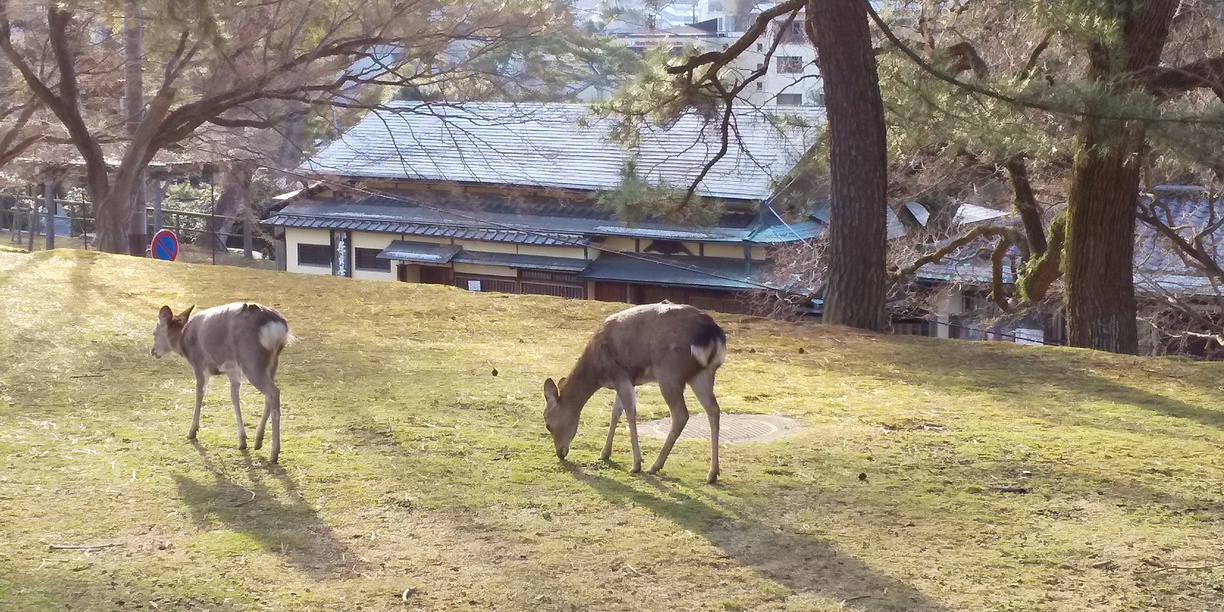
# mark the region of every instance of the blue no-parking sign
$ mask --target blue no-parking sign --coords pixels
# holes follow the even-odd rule
[[[174,261],[178,254],[179,246],[177,236],[171,231],[166,229],[162,229],[155,234],[151,242],[150,251],[153,258],[161,260]]]

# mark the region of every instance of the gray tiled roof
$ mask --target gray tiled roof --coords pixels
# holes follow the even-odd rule
[[[590,280],[616,281],[671,286],[681,286],[738,290],[763,288],[765,284],[757,277],[744,260],[713,258],[660,257],[637,254],[631,256],[605,253],[592,261],[590,265],[579,277]]]
[[[465,250],[460,251],[452,260],[457,263],[477,264],[512,267],[521,269],[563,272],[581,272],[589,266],[591,260],[583,259],[543,256],[475,251]]]
[[[466,209],[440,208],[431,204],[415,205],[412,200],[396,198],[368,198],[358,201],[342,198],[313,197],[290,203],[263,222],[267,226],[337,229],[484,240],[553,246],[585,246],[595,236],[672,240],[692,240],[739,244],[749,239],[755,229],[755,213],[729,213],[715,226],[690,226],[653,222],[625,223],[610,219],[610,215],[590,207],[568,207],[552,206],[541,209],[544,214],[517,214],[510,212],[488,212],[504,210],[500,205],[486,207],[470,202]],[[591,208],[589,217],[569,208]]]
[[[685,115],[666,130],[650,123],[640,131],[638,143],[629,151],[608,138],[613,121],[589,116],[589,107],[581,104],[499,103],[472,103],[454,104],[396,101],[364,118],[359,124],[303,165],[302,171],[324,176],[393,179],[416,179],[598,191],[616,188],[627,160],[634,159],[640,178],[684,189],[721,147],[719,131],[696,114]],[[819,109],[794,108],[785,113],[804,117],[813,127],[798,127],[750,108],[736,114],[730,149],[702,181],[698,194],[718,198],[760,200],[770,196],[773,182],[785,176],[810,145],[823,125],[823,114]]]
[[[418,263],[445,264],[451,262],[460,251],[461,247],[449,244],[427,243],[397,240],[393,242],[378,254],[376,258]]]
[[[305,203],[290,204],[262,223],[267,226],[315,229],[338,229],[407,235],[544,246],[584,246],[590,243],[590,239],[577,234],[547,233],[533,230],[518,231],[497,227],[481,227],[471,223],[463,225],[409,215],[396,215],[384,210],[384,214],[372,215],[356,209],[360,205],[350,205],[317,209]]]

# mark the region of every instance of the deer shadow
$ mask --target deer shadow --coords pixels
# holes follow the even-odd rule
[[[192,441],[204,467],[213,477],[213,482],[202,482],[180,473],[174,476],[180,498],[189,507],[192,518],[203,531],[219,522],[229,529],[250,536],[266,551],[278,556],[315,580],[332,580],[352,577],[361,570],[358,555],[339,540],[331,528],[299,493],[297,485],[280,466],[273,464],[254,464],[248,457],[242,462],[249,482],[243,486],[210,460],[208,454],[198,442]],[[283,492],[276,491],[268,483],[274,480]]]
[[[786,587],[799,596],[814,596],[840,602],[841,609],[854,609],[869,612],[936,611],[945,610],[941,605],[909,584],[875,569],[833,544],[811,536],[788,532],[763,522],[751,508],[707,497],[700,497],[664,485],[662,477],[647,477],[640,479],[653,486],[655,491],[643,490],[604,476],[586,471],[573,463],[566,466],[575,478],[614,504],[641,507],[690,531],[699,534],[729,557],[754,569],[766,578]]]

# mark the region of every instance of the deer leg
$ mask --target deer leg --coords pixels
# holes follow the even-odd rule
[[[192,422],[186,439],[195,440],[199,428],[203,398],[208,389],[208,378],[205,373],[198,371],[195,372],[196,382],[196,392],[194,409]]]
[[[615,398],[612,410],[611,421],[606,442],[600,457],[604,461],[609,460],[611,455],[614,435],[616,431],[617,425],[623,409],[619,394]]]
[[[236,420],[238,437],[238,450],[245,450],[247,447],[246,436],[240,408],[240,389],[241,379],[239,373],[236,372],[227,374],[230,381],[231,399],[233,406]]]
[[[719,431],[720,409],[718,402],[714,394],[714,388],[715,370],[708,370],[700,373],[689,383],[695,395],[708,416],[711,439],[711,466],[707,480],[711,485],[717,481],[719,474]]]
[[[265,406],[256,430],[254,447],[255,451],[261,448],[266,426],[270,416],[269,406],[265,394]],[[269,371],[272,378],[274,379],[278,363],[278,357],[274,357]]]
[[[280,398],[279,389],[274,382],[270,372],[266,370],[257,370],[249,373],[248,378],[253,386],[257,388],[264,396],[264,414],[261,420],[260,430],[264,427],[262,423],[270,419],[272,427],[271,446],[269,454],[269,463],[277,463],[280,449]],[[257,430],[257,439],[261,432]]]
[[[269,454],[269,463],[277,463],[280,449],[280,400],[279,389],[274,383],[265,395],[265,412],[270,413],[272,428],[272,437],[271,448]]]
[[[617,400],[621,405],[627,419],[633,456],[633,462],[630,473],[639,473],[641,469],[641,455],[637,431],[636,414],[636,389],[630,382],[616,388]]]
[[[682,432],[689,417],[683,394],[684,390],[683,383],[676,385],[660,383],[660,389],[669,407],[671,418],[669,433],[663,446],[655,462],[647,472],[653,474],[661,470],[672,448]]]

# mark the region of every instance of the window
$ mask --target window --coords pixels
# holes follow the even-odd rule
[[[762,91],[763,89],[763,83],[759,81],[755,81],[755,87],[757,91]]]
[[[330,245],[323,245],[298,243],[298,265],[309,266],[331,267],[333,251]]]
[[[762,43],[757,43],[756,46],[756,51],[759,52],[763,52],[764,50],[764,44]]]
[[[390,260],[382,259],[378,259],[377,256],[381,251],[379,249],[355,248],[355,266],[357,270],[375,271],[384,272],[390,272],[391,268],[391,264]]]
[[[803,72],[803,62],[801,57],[797,56],[780,56],[776,58],[777,60],[777,72],[780,74],[798,74]]]
[[[520,282],[520,293],[527,294],[547,295],[575,299],[585,299],[585,284],[576,273],[533,270],[520,270],[519,274]]]
[[[793,21],[783,30],[783,24],[774,24],[774,30],[775,36],[781,36],[781,43],[786,44],[803,43],[807,42],[806,35],[804,31],[802,21]]]
[[[780,106],[798,106],[802,104],[802,94],[778,94],[776,98],[776,104]]]

